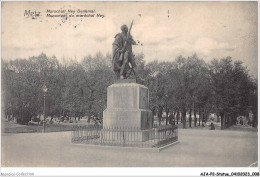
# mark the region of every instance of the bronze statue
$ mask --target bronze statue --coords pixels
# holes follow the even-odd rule
[[[132,52],[132,45],[137,45],[137,44],[133,39],[133,38],[130,33],[132,27],[133,21],[132,21],[129,31],[128,28],[126,25],[122,25],[121,28],[121,33],[116,34],[115,39],[115,40],[112,45],[113,47],[113,61],[112,66],[113,64],[113,69],[118,79],[125,79],[133,72],[137,78],[136,73],[134,69],[136,66],[136,65],[133,53]],[[127,74],[130,70],[130,74],[128,76]],[[131,68],[130,66],[131,64]]]

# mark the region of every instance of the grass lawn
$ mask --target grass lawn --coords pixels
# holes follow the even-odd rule
[[[43,132],[43,126],[31,125],[20,125],[13,122],[4,121],[2,126],[4,127],[4,133],[32,133]],[[80,121],[82,122],[74,123],[61,123],[47,124],[45,128],[45,132],[53,132],[68,131],[72,131],[74,126],[77,125],[81,125],[85,126],[85,125],[89,126],[93,126],[93,124],[89,124],[85,121]]]

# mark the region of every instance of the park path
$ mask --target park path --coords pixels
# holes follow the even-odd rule
[[[2,166],[11,167],[99,167],[247,167],[258,160],[257,144],[257,132],[247,131],[231,131],[227,130],[223,131],[219,130],[211,131],[207,130],[185,129],[179,129],[179,139],[180,143],[174,146],[159,152],[150,152],[142,150],[132,150],[121,148],[90,147],[83,145],[74,145],[70,142],[71,132],[39,133],[2,134]]]

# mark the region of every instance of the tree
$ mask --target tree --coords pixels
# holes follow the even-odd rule
[[[189,127],[192,127],[192,111],[194,116],[194,126],[197,127],[197,113],[199,113],[199,126],[200,124],[202,115],[207,118],[210,112],[216,112],[217,117],[221,117],[222,130],[232,125],[236,122],[236,117],[240,115],[248,115],[251,110],[254,114],[253,123],[255,127],[257,123],[257,82],[249,76],[247,68],[243,66],[243,62],[237,61],[233,62],[231,57],[219,59],[213,59],[208,65],[195,54],[186,58],[179,56],[174,61],[168,62],[161,62],[155,61],[145,64],[143,54],[137,54],[136,57],[137,68],[135,68],[138,75],[145,79],[145,84],[149,88],[150,108],[154,114],[158,115],[160,125],[163,112],[166,112],[166,124],[168,124],[168,116],[169,112],[173,112],[178,122],[181,114],[183,128],[186,128],[186,114],[189,113]],[[46,85],[48,89],[46,97],[46,114],[52,118],[55,116],[81,117],[88,114],[89,121],[92,116],[101,118],[103,110],[106,108],[106,97],[107,87],[112,84],[115,79],[111,63],[112,57],[109,53],[104,57],[99,51],[96,55],[84,57],[81,62],[74,61],[70,59],[61,64],[55,56],[49,58],[43,53],[38,56],[25,59],[18,59],[7,61],[2,60],[2,90],[4,110],[6,118],[16,117],[19,123],[26,124],[32,116],[42,114],[43,112],[43,95],[42,86]],[[131,78],[135,78],[132,74]]]
[[[112,84],[112,83],[114,79],[114,74],[111,67],[111,56],[109,55],[108,54],[105,58],[101,53],[97,53],[93,58],[89,56],[83,59],[82,64],[83,67],[85,71],[84,80],[83,85],[86,90],[84,92],[84,100],[85,108],[86,108],[89,119],[93,115],[95,116],[102,115],[103,111],[106,107],[106,99],[107,87]]]
[[[220,60],[215,59],[211,61],[210,66],[211,77],[211,81],[213,88],[213,96],[214,100],[213,101],[214,107],[217,112],[217,115],[221,115],[221,129],[227,128],[236,122],[236,117],[239,115],[245,115],[247,109],[248,111],[250,90],[252,90],[250,85],[252,85],[250,80],[251,80],[245,67],[242,66],[242,62],[237,61],[233,63],[231,57],[227,57]]]

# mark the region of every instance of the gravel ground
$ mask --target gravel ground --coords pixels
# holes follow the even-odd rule
[[[116,147],[108,148],[96,146],[91,147],[83,145],[73,145],[70,140],[71,132],[36,133],[9,134],[2,134],[2,166],[5,167],[247,167],[258,160],[257,141],[257,131],[250,131],[241,128],[240,132],[236,126],[236,131],[226,130],[213,130],[215,131],[196,129],[179,129],[179,139],[180,143],[176,145],[159,152],[150,152],[138,149],[132,150]]]

